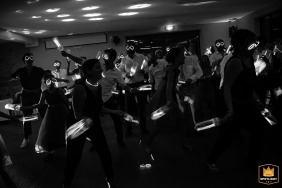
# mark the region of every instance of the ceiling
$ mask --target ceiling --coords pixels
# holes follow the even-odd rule
[[[148,29],[156,29],[161,31],[166,24],[173,24],[175,29],[180,26],[221,22],[225,22],[233,18],[240,18],[250,13],[268,6],[279,1],[275,0],[228,0],[208,1],[199,5],[190,3],[199,3],[199,1],[192,0],[146,0],[142,1],[136,0],[28,0],[1,0],[0,13],[0,28],[29,37],[36,38],[43,38],[76,34],[103,32]],[[138,4],[151,4],[146,8],[131,10],[127,7]],[[131,16],[119,16],[118,14],[127,12],[140,12]],[[89,10],[82,10],[84,7],[96,6],[97,9]],[[94,17],[85,17],[84,14],[100,13]],[[59,8],[58,12],[46,12],[47,9],[53,9]],[[62,19],[76,19],[73,21],[67,22],[63,22]],[[68,17],[56,17],[63,14],[68,14]],[[88,20],[91,18],[102,18],[102,20]],[[31,18],[34,16],[38,16],[38,18]],[[202,2],[205,0],[199,0]]]

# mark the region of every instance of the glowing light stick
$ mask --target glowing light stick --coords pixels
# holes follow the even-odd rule
[[[166,105],[163,106],[156,110],[157,111],[152,112],[151,117],[152,120],[156,120],[160,118],[166,114],[168,113],[169,109],[170,108]]]
[[[145,60],[144,59],[141,66],[141,70],[143,70],[144,66],[145,66],[147,61]]]
[[[277,124],[277,121],[275,117],[270,113],[268,109],[265,108],[262,112],[261,110],[261,113],[270,125],[274,125]]]
[[[82,134],[86,131],[91,127],[92,127],[93,123],[93,120],[89,118],[85,119],[83,119],[74,124],[70,127],[67,129],[66,134],[66,138],[69,139],[74,139],[81,135]]]
[[[63,51],[64,49],[64,48],[61,44],[58,38],[57,37],[53,37],[52,39],[55,44],[57,47],[59,51]]]
[[[133,76],[136,72],[137,67],[133,68],[135,67],[131,67],[130,74],[130,76]]]
[[[38,116],[37,115],[33,115],[31,116],[26,116],[18,119],[21,120],[19,121],[25,122],[38,120]]]
[[[205,55],[211,55],[212,54],[211,49],[212,47],[211,46],[207,48],[205,52]]]
[[[185,84],[185,81],[183,81],[179,80],[178,83],[178,84],[182,85],[180,84]]]
[[[151,168],[151,164],[141,164],[140,167],[142,169],[147,168]]]
[[[151,158],[154,162],[154,158],[152,153],[151,156]]]
[[[259,57],[258,55],[258,57],[254,64],[256,73],[256,75],[260,74],[266,67],[266,63],[261,59]]]
[[[212,128],[213,127],[219,126],[219,118],[212,118],[212,119],[204,121],[197,123],[196,124],[194,128],[196,131],[200,131]]]
[[[229,54],[230,50],[232,46],[233,45],[229,45],[226,51],[226,54]]]
[[[111,93],[117,95],[119,94],[119,91],[117,90],[112,90]]]
[[[256,43],[251,43],[253,44],[249,45],[248,50],[251,50],[257,47],[260,43],[258,40]]]
[[[101,74],[104,79],[106,77],[104,73],[102,72]]]
[[[5,105],[5,109],[16,111],[19,111],[21,106],[22,105],[16,104],[9,104],[9,103]]]
[[[147,91],[152,90],[152,85],[150,84],[145,84],[147,85],[143,85],[137,88],[138,91]]]
[[[72,77],[73,82],[74,81],[80,79],[81,79],[81,75],[79,74],[74,74]]]
[[[132,116],[126,113],[124,115],[124,119],[127,121],[132,122],[138,124],[139,124],[139,121],[138,120],[134,120]]]

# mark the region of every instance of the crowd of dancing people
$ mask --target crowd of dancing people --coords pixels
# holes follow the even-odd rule
[[[145,139],[145,151],[150,155],[152,142],[162,130],[162,122],[185,125],[189,136],[196,125],[207,120],[213,120],[214,126],[219,126],[219,136],[208,155],[206,161],[206,166],[213,174],[221,171],[216,162],[230,145],[234,136],[239,135],[242,127],[248,132],[250,139],[247,162],[250,168],[255,167],[259,164],[264,127],[268,126],[268,123],[262,114],[262,110],[276,117],[276,124],[281,126],[282,92],[282,64],[281,39],[270,42],[263,36],[257,37],[250,30],[240,29],[233,34],[228,49],[223,40],[219,39],[200,57],[197,56],[197,43],[193,41],[189,42],[189,47],[177,44],[165,52],[160,49],[147,54],[138,53],[138,45],[133,41],[128,41],[126,45],[127,56],[122,57],[117,55],[116,49],[108,48],[97,54],[96,58],[90,59],[75,56],[65,51],[60,52],[67,62],[67,70],[61,68],[62,63],[58,60],[54,60],[54,70],[44,70],[33,65],[34,57],[31,53],[25,53],[22,59],[25,65],[11,75],[12,79],[19,79],[22,87],[21,96],[21,106],[16,110],[21,110],[24,116],[32,116],[34,108],[38,110],[42,120],[35,146],[36,153],[47,153],[45,160],[47,162],[54,159],[54,151],[59,148],[67,148],[66,164],[64,172],[63,187],[71,187],[71,182],[81,158],[84,144],[86,139],[91,141],[100,158],[104,172],[106,181],[110,187],[115,187],[111,152],[101,125],[100,116],[108,113],[113,121],[118,146],[126,147],[125,137],[130,137],[133,131],[132,126],[133,122],[124,120],[128,114],[139,120],[140,130]],[[75,138],[66,137],[66,130],[74,124],[82,120],[87,121],[89,128]],[[24,138],[20,146],[21,150],[30,146],[29,138],[32,133],[31,121],[23,121]],[[0,171],[3,178],[8,187],[16,187],[5,170],[5,163],[1,163]],[[1,137],[0,157],[7,160],[8,152]],[[160,118],[153,118],[153,113],[161,109],[166,109]],[[139,90],[142,86],[151,84],[150,90],[146,91]],[[0,113],[1,115],[14,121],[19,121],[15,117]],[[70,63],[75,63],[76,68],[70,72]],[[184,145],[187,149],[194,150],[192,145]],[[191,122],[185,121],[185,116],[191,117]],[[281,127],[276,132],[281,135]]]

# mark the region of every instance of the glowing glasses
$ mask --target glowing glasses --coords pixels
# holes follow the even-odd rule
[[[52,79],[47,79],[46,81],[46,85],[49,86],[53,83],[57,82],[56,81],[53,77]]]
[[[275,117],[270,113],[268,109],[265,108],[261,113],[270,125],[274,125],[277,124],[277,121]]]
[[[9,104],[9,103],[5,105],[5,109],[9,110],[18,111],[20,110],[21,105],[17,104]]]
[[[248,50],[251,50],[257,47],[260,43],[258,40],[257,42],[253,43],[250,45],[249,44]]]
[[[58,38],[57,37],[53,37],[52,39],[55,44],[56,45],[58,50],[61,51],[65,50],[64,49],[64,48],[61,44]]]
[[[28,116],[20,118],[18,119],[23,122],[34,121],[38,120],[38,116],[36,115],[31,115],[33,116]]]
[[[147,85],[143,85],[137,88],[138,91],[147,91],[152,90],[152,85],[150,84],[145,84]]]
[[[56,67],[60,66],[61,64],[59,62],[55,62],[54,65]]]
[[[124,55],[120,55],[119,57],[118,55],[118,59],[120,59],[124,58]]]
[[[151,117],[152,120],[156,120],[167,114],[169,110],[169,107],[165,105],[163,106],[156,110],[157,111],[152,112]]]
[[[139,124],[139,121],[138,120],[134,120],[132,116],[126,113],[124,115],[124,120],[126,120],[126,121],[134,123]]]
[[[166,51],[169,52],[170,50],[169,46],[168,48],[167,46]]]
[[[226,44],[223,42],[217,42],[216,45],[216,47],[224,46]]]
[[[102,54],[102,58],[106,60],[110,59],[109,58],[108,54]]]
[[[140,167],[141,169],[150,168],[151,168],[151,164],[141,164]]]
[[[25,60],[27,61],[30,60],[34,60],[34,57],[32,56],[25,56]]]
[[[134,46],[126,46],[126,50],[128,51],[129,50],[134,50]]]
[[[81,135],[82,134],[86,131],[93,126],[93,120],[89,118],[85,119],[83,119],[74,124],[70,127],[67,129],[66,134],[66,139],[74,139]]]
[[[197,123],[196,124],[194,128],[196,131],[200,131],[209,129],[213,127],[219,126],[219,118],[212,118],[212,119],[204,121]]]

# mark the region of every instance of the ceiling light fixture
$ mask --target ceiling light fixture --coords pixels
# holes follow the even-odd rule
[[[174,29],[174,25],[166,25],[165,28],[166,31],[170,31]]]
[[[44,21],[50,21],[50,19],[44,19]]]
[[[217,2],[218,1],[206,1],[204,2],[190,3],[184,3],[181,5],[186,6],[197,6],[209,4]]]
[[[75,0],[79,2],[85,1],[86,0]]]
[[[32,16],[32,18],[36,19],[41,18],[41,16]]]
[[[89,7],[85,7],[81,9],[83,10],[91,10],[98,9],[100,7],[98,6],[91,6]]]
[[[68,33],[70,34],[66,34],[69,35],[73,35],[75,33]]]
[[[15,12],[19,14],[23,13],[25,11],[21,10],[16,10]]]
[[[56,12],[60,10],[60,8],[55,8],[51,9],[47,9],[46,12],[53,13],[51,12]]]
[[[151,4],[135,4],[137,5],[133,5],[129,7],[127,8],[129,9],[139,9],[146,8],[151,6]]]
[[[94,17],[102,15],[99,13],[90,13],[92,14],[88,14],[82,15],[85,17]]]
[[[138,14],[140,12],[125,12],[127,13],[123,13],[117,14],[120,16],[129,16]]]
[[[27,3],[25,4],[33,4],[39,2],[39,0],[30,0],[25,2]]]
[[[67,14],[59,14],[61,15],[58,15],[56,16],[61,18],[64,17],[69,17],[71,15]]]
[[[23,31],[24,34],[30,34],[30,31]]]
[[[10,38],[10,40],[15,40],[15,38]]]
[[[89,20],[93,21],[102,20],[105,18],[97,17],[99,18],[90,18]]]
[[[76,19],[64,19],[60,21],[67,22],[76,21],[74,20]]]

